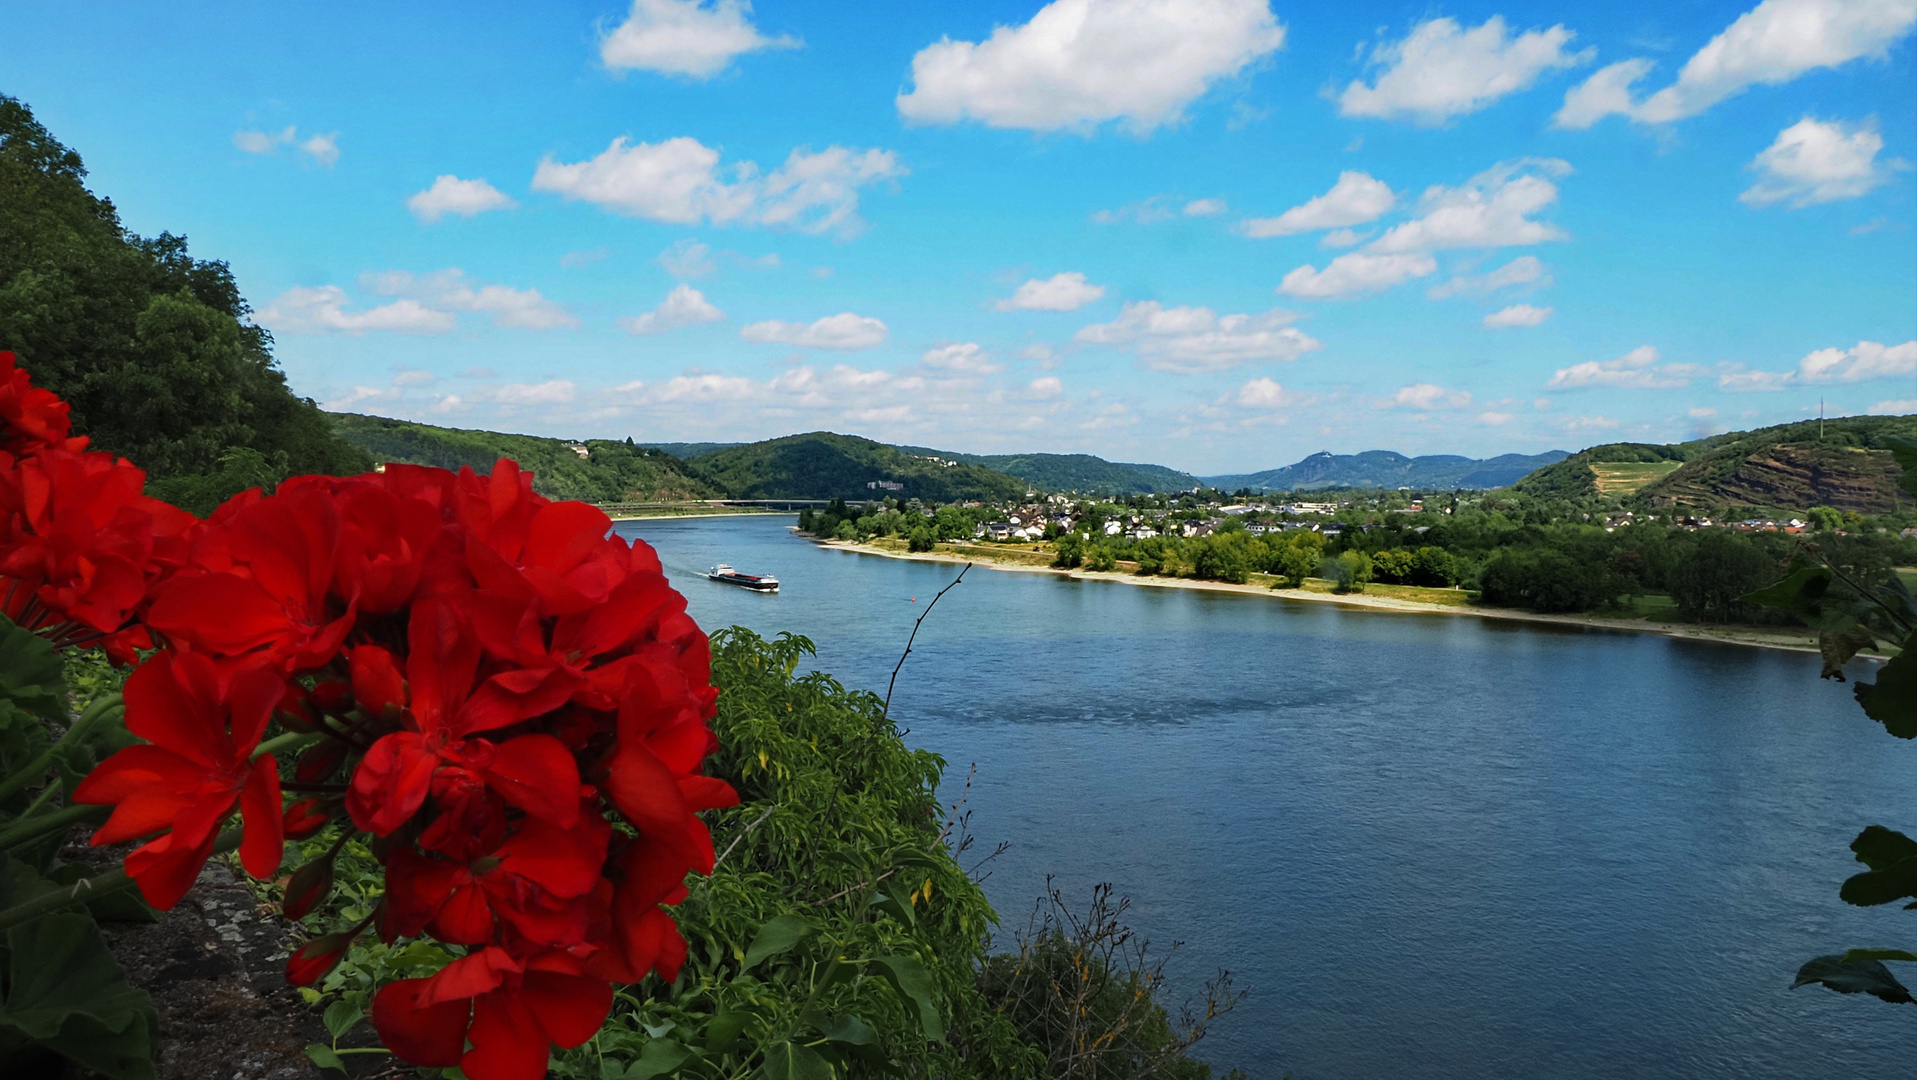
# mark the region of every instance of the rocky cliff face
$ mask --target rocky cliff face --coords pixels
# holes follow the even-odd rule
[[[1800,511],[1819,505],[1869,514],[1888,512],[1907,499],[1896,486],[1902,473],[1889,451],[1847,448],[1776,445],[1731,463],[1710,457],[1689,463],[1643,492],[1651,505],[1701,507],[1729,505]]]

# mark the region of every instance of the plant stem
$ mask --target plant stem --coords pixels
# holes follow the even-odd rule
[[[96,699],[67,730],[59,740],[18,771],[0,781],[0,800],[7,798],[30,784],[43,775],[61,749],[71,743],[79,743],[92,727],[115,708],[122,706],[122,696],[116,693]]]
[[[275,754],[285,750],[295,750],[317,742],[323,737],[320,733],[289,732],[262,742],[258,744],[252,755],[254,760],[267,754]]]
[[[74,824],[89,821],[104,821],[110,812],[109,806],[75,805],[27,820],[16,821],[0,832],[0,851],[8,850]]]
[[[45,914],[59,911],[87,898],[108,895],[133,887],[136,883],[125,872],[122,867],[39,896],[0,912],[0,933]],[[232,828],[221,833],[215,842],[213,854],[222,854],[237,849],[243,835],[242,828]]]

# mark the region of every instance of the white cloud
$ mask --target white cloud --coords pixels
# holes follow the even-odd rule
[[[1119,318],[1109,323],[1088,325],[1077,332],[1074,339],[1082,343],[1134,350],[1151,369],[1187,374],[1220,371],[1255,361],[1292,361],[1304,353],[1321,347],[1321,343],[1289,325],[1297,316],[1277,309],[1259,315],[1235,314],[1220,316],[1206,307],[1164,308],[1157,300],[1125,304]]]
[[[1329,191],[1287,211],[1278,217],[1245,219],[1239,223],[1239,229],[1244,235],[1254,238],[1266,238],[1322,229],[1330,229],[1366,223],[1384,214],[1395,206],[1396,196],[1387,185],[1361,171],[1342,171],[1337,182]]]
[[[685,280],[708,276],[717,271],[718,267],[712,256],[712,249],[707,245],[692,239],[682,239],[658,255],[657,261],[670,275]]]
[[[1320,240],[1320,247],[1331,249],[1338,249],[1352,247],[1370,238],[1372,232],[1360,233],[1348,228],[1328,231]]]
[[[1532,220],[1528,217],[1555,202],[1559,191],[1549,177],[1563,177],[1573,170],[1560,159],[1524,158],[1497,164],[1456,189],[1433,185],[1421,198],[1422,216],[1394,227],[1370,245],[1370,250],[1381,252],[1423,251],[1445,248],[1519,246],[1569,238],[1567,233],[1553,225]]]
[[[1229,209],[1225,199],[1215,198],[1202,198],[1188,202],[1183,209],[1183,214],[1188,217],[1212,216],[1224,213]]]
[[[1858,197],[1888,180],[1887,170],[1875,161],[1884,141],[1870,122],[1852,128],[1836,121],[1825,123],[1806,118],[1780,132],[1775,141],[1752,161],[1749,168],[1759,173],[1759,180],[1740,195],[1740,201],[1753,206],[1768,206],[1785,200],[1794,208]]]
[[[611,255],[611,248],[602,246],[597,248],[581,250],[570,252],[562,256],[559,261],[561,266],[570,269],[580,269],[603,260]]]
[[[1034,400],[1046,400],[1058,398],[1063,395],[1064,391],[1061,379],[1055,376],[1043,376],[1032,380],[1025,389],[1025,396]]]
[[[378,294],[419,300],[438,309],[487,313],[497,327],[545,330],[575,327],[579,321],[563,306],[545,298],[535,289],[516,290],[502,285],[482,285],[476,288],[468,283],[462,270],[453,268],[431,274],[417,276],[404,270],[362,275],[361,286]]]
[[[327,401],[320,406],[328,412],[339,412],[348,411],[365,402],[398,400],[402,391],[392,388],[382,388],[363,386],[355,386],[351,391],[339,398]]]
[[[336,163],[340,155],[337,143],[337,132],[324,134],[316,134],[298,144],[299,149],[313,158],[317,164],[329,168]]]
[[[1547,385],[1547,389],[1577,389],[1599,387],[1626,389],[1659,389],[1680,387],[1688,384],[1693,371],[1686,365],[1659,365],[1660,355],[1657,349],[1649,345],[1637,347],[1620,358],[1606,361],[1588,361],[1557,370]]]
[[[292,125],[279,132],[270,132],[243,129],[235,132],[233,139],[235,146],[244,152],[257,155],[269,155],[277,152],[278,146],[292,143],[296,136],[296,128]]]
[[[1055,358],[1056,352],[1051,346],[1043,343],[1034,343],[1020,348],[1016,353],[1019,358],[1041,363],[1047,363]]]
[[[1389,401],[1383,403],[1385,407],[1402,407],[1425,411],[1448,408],[1460,408],[1470,404],[1472,397],[1469,392],[1449,389],[1430,383],[1419,383],[1400,388]]]
[[[1282,385],[1272,379],[1262,377],[1248,381],[1229,396],[1229,402],[1242,408],[1264,410],[1274,410],[1296,404],[1298,396],[1284,389]]]
[[[1847,383],[1893,378],[1906,378],[1917,374],[1917,339],[1889,347],[1879,342],[1863,341],[1848,349],[1830,348],[1816,350],[1802,358],[1795,370],[1786,372],[1730,370],[1719,376],[1719,386],[1727,390],[1774,390],[1800,384]]]
[[[1154,224],[1169,220],[1176,216],[1163,195],[1154,195],[1145,199],[1122,205],[1115,209],[1103,209],[1095,211],[1090,218],[1095,224],[1114,224],[1127,222],[1144,225]]]
[[[1433,18],[1416,26],[1404,40],[1375,45],[1367,63],[1384,68],[1372,86],[1355,80],[1338,97],[1341,115],[1383,118],[1408,116],[1423,124],[1436,125],[1450,118],[1478,111],[1505,95],[1531,87],[1542,73],[1589,62],[1596,50],[1571,53],[1565,49],[1576,35],[1561,25],[1509,37],[1503,17],[1494,15],[1478,28],[1466,30],[1450,17]]]
[[[1483,325],[1489,328],[1532,327],[1543,324],[1555,311],[1550,307],[1537,307],[1526,304],[1516,304],[1486,315],[1482,321]]]
[[[995,374],[1003,370],[980,346],[974,343],[955,343],[938,346],[927,350],[921,357],[921,362],[928,367],[955,375],[986,375]]]
[[[576,385],[568,380],[551,380],[536,384],[506,384],[485,392],[485,399],[505,407],[572,404],[576,397]]]
[[[1480,276],[1459,275],[1428,290],[1430,299],[1443,299],[1462,294],[1487,295],[1498,290],[1519,285],[1533,285],[1539,288],[1551,282],[1546,265],[1534,256],[1527,255],[1518,257],[1488,274]]]
[[[799,347],[842,350],[859,350],[877,346],[887,338],[888,328],[879,320],[847,312],[822,318],[809,324],[770,320],[750,324],[742,328],[740,336],[749,342],[783,344]]]
[[[703,294],[682,282],[671,290],[656,309],[641,315],[620,320],[619,326],[631,333],[643,335],[659,333],[683,326],[720,321],[725,318],[725,313],[706,300]]]
[[[698,0],[634,0],[627,20],[600,39],[600,57],[605,66],[613,72],[638,69],[705,80],[725,70],[737,56],[759,50],[800,48],[802,42],[789,36],[766,37],[748,20],[752,6],[743,0],[712,0],[710,6]]]
[[[349,300],[343,288],[329,285],[318,287],[295,287],[275,298],[266,308],[254,314],[252,321],[277,333],[306,334],[344,334],[357,335],[369,332],[394,332],[418,334],[440,334],[454,330],[455,318],[451,313],[432,309],[413,299],[404,299],[362,311],[347,311]]]
[[[430,385],[438,381],[438,376],[432,372],[425,370],[414,369],[402,371],[393,377],[392,384],[396,387],[409,387]]]
[[[259,155],[274,155],[280,146],[293,146],[310,157],[320,166],[331,168],[341,155],[337,143],[337,132],[314,135],[302,141],[298,139],[296,126],[289,126],[277,132],[243,129],[235,132],[232,143],[243,152]]]
[[[1082,272],[1062,272],[1049,279],[1030,279],[1019,286],[1012,297],[998,301],[994,309],[1001,312],[1025,310],[1070,312],[1101,298],[1107,290],[1102,286],[1088,283]]]
[[[1836,67],[1862,57],[1879,59],[1917,23],[1917,4],[1909,0],[1766,0],[1741,16],[1688,60],[1674,83],[1640,102],[1633,101],[1631,87],[1654,67],[1649,60],[1631,59],[1608,65],[1569,93],[1554,120],[1558,127],[1586,129],[1608,115],[1621,114],[1641,123],[1662,124],[1693,116],[1754,85],[1786,83],[1814,69]]]
[[[616,214],[675,224],[738,224],[783,227],[806,233],[854,235],[865,225],[858,215],[859,189],[882,180],[895,180],[908,174],[893,152],[874,149],[859,151],[833,146],[817,153],[795,148],[780,167],[764,175],[755,163],[741,162],[722,170],[719,152],[689,137],[631,145],[622,135],[597,157],[566,165],[546,156],[538,165],[532,185],[533,190],[558,194],[568,200],[587,201]]]
[[[1413,278],[1425,276],[1435,271],[1437,263],[1431,256],[1421,253],[1377,255],[1351,252],[1333,259],[1322,272],[1312,265],[1297,267],[1285,275],[1278,287],[1280,293],[1297,297],[1327,299],[1346,298],[1384,290]]]
[[[913,88],[896,96],[896,106],[905,120],[947,125],[970,119],[995,127],[1044,131],[1092,129],[1106,121],[1121,120],[1140,135],[1182,118],[1183,110],[1219,80],[1236,76],[1254,61],[1283,47],[1285,31],[1264,0],[1053,0],[1021,27],[996,26],[990,38],[980,43],[944,39],[919,51],[912,60]]]
[[[1917,399],[1898,399],[1878,402],[1869,407],[1867,411],[1869,415],[1901,415],[1913,413],[1917,413]]]
[[[1487,411],[1479,414],[1477,418],[1478,422],[1486,426],[1501,426],[1508,423],[1515,418],[1513,414],[1507,412]]]
[[[451,174],[444,174],[437,177],[430,187],[409,197],[406,202],[407,207],[422,223],[438,222],[443,215],[450,213],[469,219],[483,212],[516,207],[517,203],[493,187],[485,179],[463,180]]]
[[[1620,425],[1617,420],[1602,416],[1593,415],[1569,418],[1560,426],[1565,432],[1574,432],[1607,430],[1616,429]]]

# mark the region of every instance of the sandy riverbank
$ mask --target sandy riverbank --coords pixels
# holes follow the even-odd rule
[[[608,513],[612,521],[657,520],[666,519],[744,516],[793,516],[793,512],[785,510],[735,510],[719,508],[679,510],[663,508],[656,512],[634,512]]]
[[[1324,603],[1398,613],[1478,618],[1620,632],[1654,634],[1669,637],[1811,653],[1818,652],[1816,637],[1806,630],[1788,628],[1655,622],[1641,618],[1541,614],[1512,609],[1483,607],[1461,603],[1434,603],[1368,594],[1340,594],[1299,589],[1274,589],[1262,584],[1236,584],[1187,578],[1147,577],[1130,573],[1053,569],[1048,566],[997,561],[992,558],[947,552],[911,553],[857,543],[806,537],[822,547],[859,554],[909,560],[960,563],[971,562],[995,570],[1052,574],[1082,580],[1106,581],[1136,586],[1237,593],[1285,602]]]

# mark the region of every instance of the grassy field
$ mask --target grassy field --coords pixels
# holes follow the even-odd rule
[[[1628,495],[1638,491],[1680,467],[1681,463],[1676,461],[1647,462],[1593,463],[1589,466],[1594,474],[1599,492],[1604,495]]]

